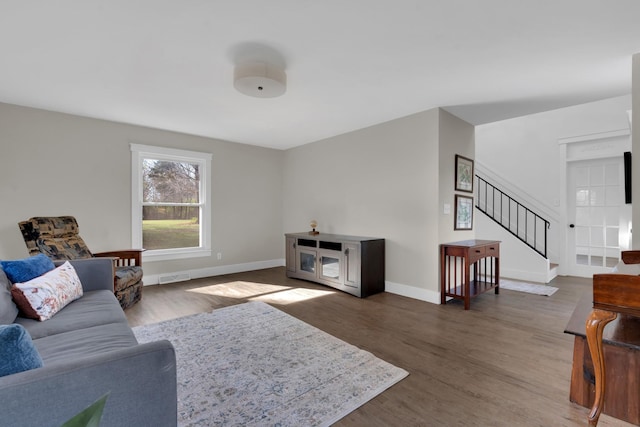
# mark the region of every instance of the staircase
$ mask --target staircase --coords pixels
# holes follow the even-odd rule
[[[518,257],[518,261],[522,260],[523,256],[515,253],[517,251],[500,251],[503,262],[505,277],[524,280],[530,280],[547,283],[557,276],[557,265],[550,262],[548,256],[548,231],[550,227],[550,222],[485,179],[476,175],[475,198],[477,210],[485,214],[491,221],[499,226],[515,239],[525,245],[532,251],[539,256],[538,260],[532,260],[531,264],[535,265],[534,270],[539,272],[533,275],[529,274],[518,278],[519,270],[513,271],[509,274],[508,267],[516,262],[509,262],[509,256]],[[502,240],[512,240],[510,237]]]

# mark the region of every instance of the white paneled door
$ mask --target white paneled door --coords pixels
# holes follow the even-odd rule
[[[570,162],[568,166],[568,217],[570,222],[568,236],[569,262],[570,275],[591,278],[593,274],[610,272],[620,259],[620,252],[629,248],[630,235],[631,205],[626,205],[624,198],[624,175],[623,156],[611,158]]]

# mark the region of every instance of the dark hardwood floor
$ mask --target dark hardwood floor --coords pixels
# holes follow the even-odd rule
[[[573,337],[562,333],[581,294],[591,292],[592,280],[559,276],[550,285],[560,288],[552,297],[546,297],[505,290],[499,296],[488,292],[471,301],[471,310],[465,312],[461,302],[454,301],[442,306],[385,293],[362,299],[312,283],[286,278],[284,268],[273,268],[259,271],[222,276],[166,285],[145,287],[142,301],[125,312],[132,326],[152,323],[253,300],[261,300],[410,372],[409,376],[338,422],[337,426],[586,426],[587,409],[571,403],[569,397]],[[598,426],[626,426],[630,424],[602,415]]]

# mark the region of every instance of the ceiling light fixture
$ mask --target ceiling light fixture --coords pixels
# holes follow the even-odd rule
[[[240,92],[249,96],[261,98],[271,98],[280,96],[284,94],[286,90],[286,73],[282,68],[263,62],[254,62],[250,63],[237,65],[234,71],[234,87]]]

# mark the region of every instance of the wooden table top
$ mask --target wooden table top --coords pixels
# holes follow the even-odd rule
[[[472,239],[470,240],[466,240],[460,241],[441,244],[441,246],[458,247],[472,247],[485,245],[498,244],[502,242],[494,240],[484,240]]]
[[[640,318],[633,316],[622,314],[618,314],[617,318],[607,325],[603,333],[603,342],[612,345],[640,350]],[[593,300],[592,292],[585,292],[576,307],[564,331],[566,333],[582,337],[586,337],[586,320],[592,310],[593,304]]]

